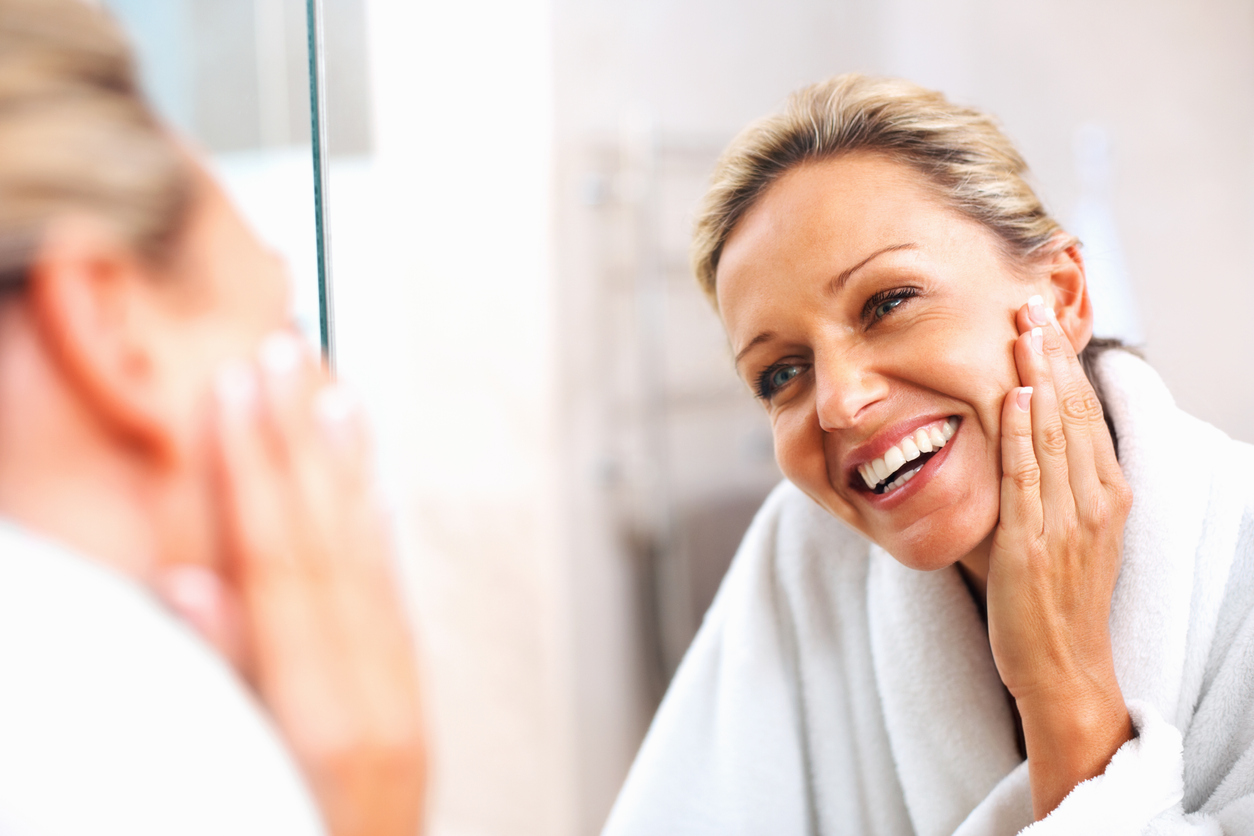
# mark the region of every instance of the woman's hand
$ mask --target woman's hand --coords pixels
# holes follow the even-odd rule
[[[1014,698],[1023,721],[1036,818],[1046,815],[1080,782],[1103,772],[1113,753],[1133,735],[1132,726],[1114,671],[1108,623],[1112,596],[1121,561],[1123,526],[1132,502],[1097,397],[1051,311],[1036,296],[1016,315],[1020,334],[1013,351],[1023,387],[1009,392],[1001,413],[1003,470],[1000,521],[993,538],[987,585],[987,605],[990,641],[1001,678]]]
[[[416,664],[406,620],[391,573],[391,550],[382,515],[373,492],[364,427],[346,392],[332,384],[294,336],[276,335],[264,343],[259,370],[242,364],[223,373],[218,389],[217,434],[225,561],[225,588],[216,590],[202,579],[199,591],[180,580],[166,584],[167,595],[233,660],[269,710],[309,782],[332,835],[414,836],[421,828],[425,781],[424,741],[419,716]]]

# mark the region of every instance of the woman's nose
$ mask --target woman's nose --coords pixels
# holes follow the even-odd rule
[[[816,410],[821,428],[827,432],[851,427],[864,417],[869,407],[884,399],[887,394],[887,381],[883,376],[844,356],[833,361],[816,363],[815,369],[816,383]]]

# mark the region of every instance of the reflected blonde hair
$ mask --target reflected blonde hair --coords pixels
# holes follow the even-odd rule
[[[1048,248],[1076,243],[1047,212],[1025,179],[1027,164],[991,117],[976,109],[951,103],[943,95],[903,80],[844,74],[793,93],[783,111],[752,124],[735,138],[716,164],[711,185],[698,210],[691,255],[694,272],[702,288],[716,308],[716,274],[722,250],[738,222],[781,175],[800,165],[857,152],[879,154],[910,166],[925,176],[946,203],[995,232],[1009,256],[1025,259]]]
[[[0,274],[23,272],[48,222],[60,215],[85,211],[110,224],[122,240],[147,256],[159,256],[166,251],[182,225],[190,203],[191,176],[182,151],[151,112],[140,90],[135,65],[125,37],[105,13],[78,0],[0,0]]]

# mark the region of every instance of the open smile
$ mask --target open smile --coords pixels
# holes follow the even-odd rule
[[[958,417],[949,417],[917,428],[906,434],[875,459],[858,465],[855,469],[866,489],[877,495],[890,495],[902,489],[935,457],[940,453],[957,431],[959,424]],[[855,478],[855,487],[861,488]]]

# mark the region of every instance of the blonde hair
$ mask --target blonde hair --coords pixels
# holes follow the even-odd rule
[[[738,135],[717,162],[710,187],[698,211],[691,258],[699,284],[716,307],[716,274],[723,247],[738,222],[781,175],[796,166],[855,152],[877,153],[906,164],[923,174],[952,207],[989,227],[999,238],[1009,255],[1026,258],[1055,243],[1072,244],[1075,239],[1059,238],[1061,227],[1047,212],[1025,179],[1026,163],[992,118],[976,109],[951,103],[943,95],[903,80],[845,74],[800,90],[791,96],[784,111],[752,124]]]
[[[77,0],[0,0],[0,275],[23,273],[49,220],[70,212],[89,212],[112,226],[121,239],[148,257],[164,254],[180,229],[190,204],[191,178],[183,153],[152,113],[140,92],[135,65],[124,35],[104,13]]]

